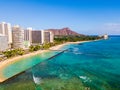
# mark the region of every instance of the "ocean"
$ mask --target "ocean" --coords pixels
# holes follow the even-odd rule
[[[60,54],[54,57],[48,59],[41,62],[35,66],[9,79],[2,83],[0,83],[0,90],[120,90],[120,36],[110,36],[109,39],[89,42],[78,44],[72,44],[64,46],[62,49],[67,49],[67,50]]]

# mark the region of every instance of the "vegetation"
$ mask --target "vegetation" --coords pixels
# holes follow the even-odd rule
[[[23,49],[19,48],[17,49],[16,50],[16,55],[23,55],[25,51]]]
[[[46,43],[44,44],[43,45],[43,49],[49,49],[51,47],[57,45],[54,43]]]
[[[42,45],[33,45],[35,46],[31,45],[29,48],[30,53],[31,52],[41,50],[45,50],[50,48],[51,47],[57,45],[54,43],[46,43]]]
[[[2,53],[8,58],[19,55],[23,55],[24,54],[24,50],[20,48],[17,49],[5,51]]]
[[[30,53],[31,52],[40,50],[42,47],[43,46],[37,45],[33,46],[32,44],[29,48]]]
[[[55,40],[56,43],[72,42],[81,41],[85,41],[92,40],[101,39],[101,37],[95,36],[83,36],[85,35],[80,36],[76,36],[70,35],[72,36],[68,35],[70,36],[56,36],[54,40]]]

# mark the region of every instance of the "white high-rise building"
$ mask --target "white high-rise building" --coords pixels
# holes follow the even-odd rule
[[[45,43],[44,42],[44,30],[41,30],[41,44]]]
[[[45,43],[53,42],[54,36],[52,32],[50,31],[41,30],[41,42],[42,44]]]
[[[24,48],[24,30],[18,25],[17,25],[13,27],[12,30],[12,34],[13,44],[13,48]]]
[[[12,30],[11,25],[12,24],[3,22],[1,23],[0,24],[0,34],[6,36],[7,38],[8,43],[9,47],[10,48],[11,48],[12,40],[12,32],[11,28]]]
[[[5,36],[1,34],[0,35],[0,51],[4,51],[4,50],[8,49],[8,45],[7,36]]]
[[[8,43],[11,44],[12,42],[12,28],[10,23],[6,23],[5,26],[4,30],[5,28],[5,34],[8,38]]]
[[[54,42],[54,36],[53,32],[50,32],[50,42]]]
[[[0,34],[5,35],[5,29],[4,28],[5,22],[1,22],[3,23],[0,23]]]

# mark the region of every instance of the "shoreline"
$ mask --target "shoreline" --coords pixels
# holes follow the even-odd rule
[[[93,42],[101,40],[102,39],[97,39],[99,40],[95,40],[83,41],[72,42],[68,42],[55,46],[50,48],[49,50],[58,50],[64,46],[67,45],[72,44],[76,44],[89,42]]]
[[[59,49],[66,45],[73,44],[85,43],[86,42],[99,41],[97,40],[90,40],[92,41],[88,40],[90,41],[82,41],[72,42],[68,42],[55,46],[52,47],[48,50],[61,50]]]
[[[49,50],[41,50],[34,52],[30,53],[20,56],[13,57],[5,60],[5,61],[0,62],[0,69],[1,71],[5,68],[11,64],[15,63],[19,61],[24,60],[24,58],[26,58],[34,56],[41,53],[49,52]],[[8,80],[2,75],[2,72],[0,72],[0,83],[6,81],[4,80]]]
[[[97,40],[93,40],[89,41],[84,41],[72,42],[68,42],[58,45],[54,46],[49,48],[49,50],[41,50],[33,52],[20,56],[13,57],[5,60],[5,61],[0,62],[0,70],[4,69],[6,67],[11,64],[24,59],[25,58],[31,57],[41,53],[49,52],[51,50],[60,50],[63,46],[71,44],[75,44],[89,42],[95,41]],[[0,74],[0,82],[2,82],[6,80],[3,75]],[[1,73],[1,72],[0,71],[0,73]]]

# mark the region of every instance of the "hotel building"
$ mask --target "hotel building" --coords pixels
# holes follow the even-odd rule
[[[0,34],[5,35],[3,36],[7,36],[7,39],[9,48],[11,48],[12,40],[12,34],[11,25],[12,24],[3,22],[1,23],[0,24]]]
[[[7,36],[5,36],[1,34],[0,35],[0,51],[4,51],[4,50],[8,49],[8,45]]]
[[[26,28],[28,29],[24,30],[24,44],[25,48],[29,48],[30,44],[31,46],[32,40],[32,28]]]
[[[42,44],[46,43],[53,42],[53,40],[54,36],[52,32],[48,31],[40,30],[42,31],[38,30],[33,30],[32,33],[32,44]]]
[[[44,41],[43,39],[44,43],[46,43],[53,42],[54,36],[52,32],[48,31],[44,31]]]
[[[28,28],[24,30],[19,26],[17,25],[13,27],[12,28],[10,23],[1,22],[3,23],[0,23],[0,50],[3,50],[11,48],[29,48],[30,45],[42,44],[46,43],[53,42],[54,35],[53,34],[51,31],[41,30],[42,31],[38,30],[32,30],[32,28]]]
[[[42,42],[42,32],[38,30],[33,30],[32,33],[32,44],[41,44]]]
[[[24,30],[19,26],[17,25],[13,27],[12,30],[12,34],[13,44],[13,48],[24,48]]]
[[[0,23],[0,33],[1,35],[5,35],[5,31],[4,26],[5,22],[1,22],[3,23]]]

